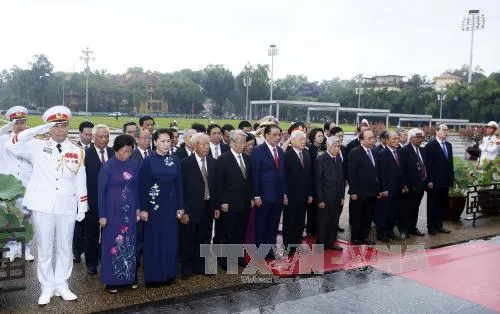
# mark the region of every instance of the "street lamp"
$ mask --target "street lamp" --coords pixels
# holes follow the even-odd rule
[[[483,29],[485,24],[485,18],[483,14],[479,15],[479,10],[469,10],[467,17],[463,18],[462,25],[462,31],[471,31],[471,43],[470,54],[468,80],[468,84],[472,83],[471,82],[472,76],[472,67],[473,47],[474,31],[476,30]]]
[[[361,95],[363,92],[363,87],[362,89],[361,85],[363,81],[363,77],[361,73],[354,78],[358,80],[358,88],[356,88],[356,93],[358,96],[358,108],[360,108],[361,96]]]
[[[443,101],[445,100],[446,96],[446,90],[442,88],[437,92],[437,97],[439,102],[440,100],[440,112],[439,116],[440,122],[442,119],[442,111]]]
[[[249,120],[248,117],[249,99],[249,87],[251,86],[252,82],[252,78],[250,77],[245,77],[247,78],[243,78],[243,84],[245,88],[246,86],[246,99],[245,116],[245,120]],[[251,115],[251,107],[250,109],[250,117]],[[250,119],[251,121],[251,118]]]
[[[84,54],[80,57],[81,61],[82,59],[86,65],[86,70],[85,68],[86,74],[86,100],[85,105],[86,113],[88,113],[88,86],[89,66],[89,62],[95,60],[95,59],[96,58],[92,57],[93,53],[94,52],[90,50],[88,46],[87,46],[85,50],[82,50],[82,54]]]
[[[270,91],[270,101],[274,100],[273,99],[273,75],[274,61],[274,57],[277,55],[278,51],[276,45],[270,45],[269,49],[268,50],[268,55],[271,56],[271,72]],[[272,104],[270,104],[270,113],[268,114],[272,115]]]

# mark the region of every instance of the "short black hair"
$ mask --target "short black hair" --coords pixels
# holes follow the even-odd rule
[[[137,124],[135,122],[131,121],[124,123],[123,128],[123,133],[127,132],[126,131],[126,129],[127,127],[132,125],[137,127]]]
[[[328,121],[324,123],[324,125],[323,129],[326,130],[330,131],[330,125],[334,122],[330,121]]]
[[[91,122],[89,121],[85,121],[81,123],[80,122],[79,128],[79,132],[82,133],[85,128],[91,128],[91,130],[94,126],[95,125]]]
[[[254,123],[253,127],[253,131],[254,129],[255,131],[259,129],[260,126],[259,123],[255,122],[257,123]]]
[[[223,132],[228,131],[235,130],[234,126],[230,124],[227,124],[223,125],[221,129],[222,133],[225,133]]]
[[[273,128],[276,128],[280,130],[280,132],[282,131],[280,127],[274,124],[270,124],[270,125],[265,126],[264,133],[264,135],[270,134]]]
[[[238,129],[242,130],[244,128],[248,127],[252,128],[252,126],[250,122],[245,120],[241,121],[240,121],[238,125]]]
[[[152,139],[153,141],[157,141],[160,135],[163,134],[168,134],[171,140],[172,140],[173,136],[173,134],[170,129],[165,128],[161,128],[154,132]]]
[[[134,138],[130,136],[125,134],[121,134],[116,137],[113,144],[113,148],[114,152],[116,152],[122,148],[126,146],[130,146],[132,149],[134,145]]]
[[[359,137],[360,140],[364,140],[364,136],[365,132],[370,131],[371,131],[370,129],[367,129],[363,130],[363,132],[360,132]]]
[[[255,136],[251,133],[245,133],[246,135],[246,142],[252,141],[252,139],[255,143],[253,144],[256,144],[256,140]]]
[[[383,130],[383,132],[382,130],[379,136],[382,139],[388,139],[389,137],[389,132],[387,130]]]
[[[219,128],[222,132],[222,128],[217,124],[210,124],[207,129],[207,134],[210,135],[211,131],[215,128]]]
[[[311,144],[314,143],[314,139],[315,139],[317,133],[320,132],[324,135],[324,132],[322,128],[315,128],[311,130],[309,134],[309,140]]]
[[[338,133],[341,132],[343,132],[343,129],[340,127],[337,126],[333,127],[330,131],[330,135],[333,136]]]
[[[199,133],[206,133],[207,129],[206,128],[203,124],[199,123],[193,123],[191,127],[191,128],[195,130]]]
[[[139,120],[139,125],[142,127],[143,126],[145,121],[152,120],[154,125],[155,123],[155,121],[153,117],[146,115],[147,116],[142,116]]]
[[[173,128],[169,128],[169,130],[173,133],[171,134],[175,133],[179,133],[179,131],[177,129]]]

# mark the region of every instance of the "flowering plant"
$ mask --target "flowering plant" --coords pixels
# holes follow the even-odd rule
[[[130,172],[125,171],[124,173],[123,171],[123,176],[124,180],[128,181],[132,179],[132,174],[128,173]]]

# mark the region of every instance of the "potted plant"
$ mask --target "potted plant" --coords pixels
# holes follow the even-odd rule
[[[459,132],[459,136],[464,139],[468,141],[468,144],[473,144],[466,148],[466,152],[468,153],[469,157],[470,160],[474,160],[474,161],[478,159],[481,153],[479,146],[483,136],[483,128],[481,127],[475,127],[473,128],[461,129]]]
[[[482,164],[482,170],[476,174],[477,179],[475,184],[480,185],[486,185],[482,188],[491,188],[494,183],[500,183],[500,157],[497,157],[493,160],[485,160]],[[500,209],[500,190],[496,189],[483,191],[478,191],[478,202],[482,212],[486,214],[497,214]]]
[[[454,180],[452,188],[449,191],[448,206],[445,210],[443,220],[456,221],[460,220],[461,215],[465,207],[466,201],[467,190],[467,186],[473,184],[473,176],[470,175],[474,172],[474,165],[470,162],[462,159],[458,157],[454,156],[453,158],[454,168]]]
[[[25,218],[25,214],[22,213],[20,209],[16,207],[16,200],[18,196],[23,195],[25,190],[21,182],[12,175],[8,175],[0,174],[0,243],[5,243],[17,237],[22,237],[27,241],[33,238],[33,229],[31,223]],[[18,232],[10,233],[2,232],[2,230],[16,228],[20,228],[18,227],[24,228],[25,232]]]

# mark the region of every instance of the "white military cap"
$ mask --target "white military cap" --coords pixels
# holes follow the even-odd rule
[[[261,127],[269,125],[279,125],[279,121],[273,116],[266,116],[257,122],[259,125]]]
[[[7,110],[6,114],[6,118],[10,120],[11,121],[13,120],[26,119],[26,118],[28,114],[28,109],[22,106],[14,106]]]
[[[43,119],[46,123],[53,122],[64,122],[68,121],[71,117],[71,112],[69,108],[68,107],[59,105],[60,106],[55,106],[48,109],[43,115]]]
[[[491,127],[497,129],[498,129],[498,125],[497,122],[493,121],[489,121],[491,122],[488,122],[487,127]]]

